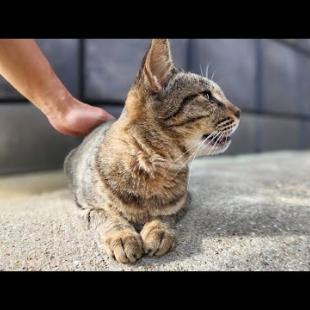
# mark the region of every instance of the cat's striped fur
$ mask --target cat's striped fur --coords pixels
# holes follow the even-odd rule
[[[169,251],[175,244],[173,225],[176,218],[184,212],[189,198],[187,190],[188,172],[188,164],[195,154],[220,153],[229,146],[231,133],[238,127],[240,111],[227,100],[219,86],[206,77],[184,72],[173,65],[168,39],[154,39],[143,60],[140,71],[128,94],[123,112],[119,120],[106,123],[97,128],[85,138],[81,145],[67,156],[65,163],[65,170],[70,180],[71,188],[77,204],[82,208],[89,210],[89,221],[95,224],[101,237],[102,243],[108,254],[123,263],[134,262],[144,254],[160,256]],[[198,145],[201,149],[198,153]]]

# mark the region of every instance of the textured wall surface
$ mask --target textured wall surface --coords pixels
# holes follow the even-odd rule
[[[62,167],[64,156],[79,143],[79,139],[75,138],[66,137],[60,134],[53,129],[42,114],[38,112],[38,110],[28,103],[19,103],[13,104],[0,104],[0,173],[20,172],[32,170],[42,170]]]
[[[268,151],[284,149],[310,149],[310,39],[171,39],[172,52],[177,65],[189,71],[205,74],[206,69],[209,65],[209,77],[214,73],[214,79],[223,89],[229,99],[243,110],[240,127],[236,134],[228,153],[233,154]],[[61,79],[71,92],[82,100],[104,107],[116,116],[120,114],[126,94],[139,68],[143,56],[149,43],[149,39],[39,39],[39,44]],[[80,141],[78,139],[63,137],[53,130],[39,111],[35,109],[5,81],[0,78],[0,173],[61,167],[66,152]]]
[[[85,41],[85,96],[90,99],[97,100],[113,100],[117,101],[125,99],[128,91],[137,73],[144,55],[149,45],[149,40],[145,39],[107,39],[103,40],[97,39],[89,39]],[[188,40],[184,39],[178,40],[171,40],[171,45],[174,51],[175,62],[179,66],[186,67],[186,57]]]

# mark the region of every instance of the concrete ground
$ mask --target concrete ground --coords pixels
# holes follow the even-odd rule
[[[98,249],[94,232],[89,230],[79,211],[74,205],[66,186],[66,181],[61,171],[56,171],[6,177],[0,177],[0,270],[164,270],[172,271],[187,270],[310,270],[310,152],[281,152],[257,155],[246,155],[234,157],[215,157],[197,160],[193,163],[190,184],[190,189],[193,194],[193,201],[185,218],[178,223],[177,246],[175,250],[162,258],[144,258],[134,266],[122,265],[114,262]]]

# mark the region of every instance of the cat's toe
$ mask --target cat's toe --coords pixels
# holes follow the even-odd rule
[[[144,251],[147,255],[151,256],[155,256],[159,257],[165,254],[171,250],[175,245],[175,239],[174,235],[171,231],[162,229],[154,229],[144,236],[142,236],[143,242]]]
[[[115,232],[106,238],[105,239],[104,243],[107,253],[117,261],[124,264],[136,262],[142,256],[143,252],[142,240],[139,234],[128,230]]]

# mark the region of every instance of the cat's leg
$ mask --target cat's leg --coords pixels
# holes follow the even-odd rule
[[[165,254],[173,248],[174,248],[175,244],[174,220],[156,218],[146,223],[140,233],[141,237],[142,237],[143,243],[144,252],[150,256],[155,256],[159,257]]]
[[[135,228],[125,219],[116,213],[107,211],[103,209],[93,209],[89,211],[88,218],[91,225],[95,225],[96,229],[99,234],[100,240],[104,249],[105,249],[108,255],[121,263],[133,263],[141,257],[143,253],[143,245],[140,234],[136,232]]]

